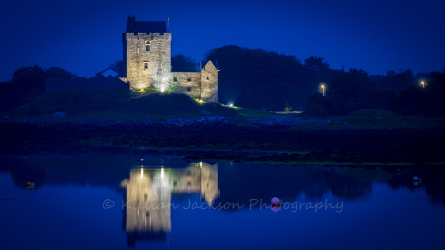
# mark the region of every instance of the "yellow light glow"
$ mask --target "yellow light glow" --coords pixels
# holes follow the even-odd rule
[[[204,100],[199,100],[200,103],[204,102],[202,101]]]
[[[200,162],[200,168],[202,168],[202,162]]]
[[[141,168],[141,178],[143,178],[143,168]]]

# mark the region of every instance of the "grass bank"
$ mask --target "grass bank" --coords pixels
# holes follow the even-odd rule
[[[41,96],[29,103],[20,107],[13,111],[5,114],[9,116],[13,119],[51,119],[54,112],[66,112],[66,120],[81,119],[131,120],[156,119],[181,118],[189,118],[201,116],[201,111],[204,110],[211,113],[212,116],[218,115],[228,117],[265,118],[275,116],[286,116],[279,114],[236,107],[227,107],[214,103],[200,102],[195,99],[184,94],[150,93],[129,92],[124,90],[98,91],[68,90],[64,90],[56,92],[50,93]]]

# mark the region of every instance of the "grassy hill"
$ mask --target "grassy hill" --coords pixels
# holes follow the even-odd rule
[[[226,107],[219,104],[205,102],[201,103],[193,98],[183,94],[151,93],[135,93],[122,90],[102,91],[64,90],[56,92],[50,93],[41,96],[29,103],[20,107],[13,111],[6,114],[13,119],[46,119],[51,118],[54,112],[66,112],[66,119],[96,119],[137,120],[151,118],[188,118],[200,116],[203,109],[209,112],[213,115],[218,115],[228,117],[246,117],[250,118],[280,116],[279,114],[256,110],[246,109],[238,107]]]

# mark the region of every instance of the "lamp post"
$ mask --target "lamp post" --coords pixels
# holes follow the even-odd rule
[[[323,96],[325,96],[325,85],[323,84],[321,85],[322,91]]]
[[[425,88],[425,82],[423,81],[421,81],[422,88]]]

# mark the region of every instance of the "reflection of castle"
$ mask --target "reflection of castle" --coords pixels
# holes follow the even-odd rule
[[[191,164],[188,168],[178,169],[159,168],[155,169],[134,169],[130,171],[130,178],[123,182],[127,187],[126,198],[124,201],[124,217],[126,220],[127,244],[134,245],[136,240],[143,239],[165,239],[166,233],[171,231],[171,198],[172,194],[195,193],[199,192],[205,200],[207,204],[211,204],[218,196],[218,169],[217,164],[213,165],[202,163]]]

